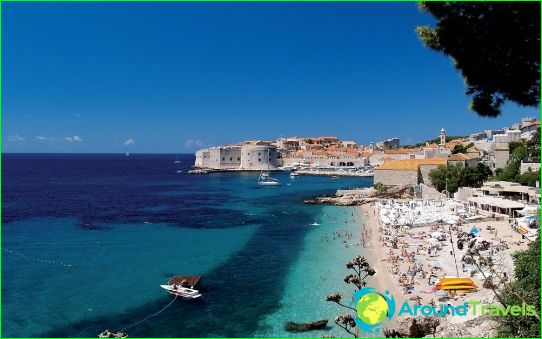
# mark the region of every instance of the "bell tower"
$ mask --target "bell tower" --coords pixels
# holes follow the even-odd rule
[[[443,127],[440,132],[440,145],[444,145],[446,142],[446,133]]]

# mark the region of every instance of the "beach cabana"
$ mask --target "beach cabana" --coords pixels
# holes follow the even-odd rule
[[[511,217],[516,217],[516,212],[525,208],[525,204],[510,200],[491,196],[481,196],[479,197],[472,197],[468,198],[469,203],[480,212],[490,214],[498,214]]]
[[[534,215],[538,215],[538,208],[533,206],[527,206],[522,209],[516,212],[518,213],[525,216]]]

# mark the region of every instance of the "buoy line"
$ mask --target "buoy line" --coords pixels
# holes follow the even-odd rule
[[[3,252],[13,254],[18,256],[27,260],[31,260],[37,262],[45,263],[62,266],[65,267],[72,267],[75,265],[65,263],[61,261],[57,260],[51,260],[35,257],[30,256],[20,252],[3,248],[2,249]]]

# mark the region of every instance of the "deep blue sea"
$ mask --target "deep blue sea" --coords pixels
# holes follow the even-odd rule
[[[361,228],[353,208],[301,204],[304,199],[333,192],[338,188],[372,186],[372,178],[301,177],[294,179],[283,173],[274,174],[283,184],[279,187],[260,187],[256,184],[258,173],[222,173],[195,175],[185,173],[194,162],[194,155],[178,155],[179,163],[174,163],[176,155],[109,154],[2,154],[2,337],[44,336],[49,337],[94,337],[104,329],[119,330],[161,309],[173,298],[158,286],[175,274],[196,274],[204,276],[199,287],[203,297],[192,301],[177,300],[163,312],[127,330],[130,337],[224,337],[341,335],[331,320],[343,311],[324,301],[326,295],[334,291],[350,292],[342,280],[346,272],[343,263],[354,255],[361,254],[361,248],[352,243],[347,247],[339,240],[322,240],[333,232],[347,230],[357,235]],[[282,327],[287,320],[302,322],[328,318],[330,325],[324,332],[286,333]]]

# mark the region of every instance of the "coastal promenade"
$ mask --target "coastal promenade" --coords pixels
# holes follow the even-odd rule
[[[351,172],[347,171],[325,170],[310,170],[306,169],[304,170],[299,170],[295,171],[300,175],[327,176],[352,177],[373,177],[375,172]],[[192,174],[207,174],[212,173],[235,172],[259,172],[260,170],[233,169],[208,169],[194,168],[186,172]],[[275,170],[271,170],[268,172],[286,172],[288,171]]]
[[[335,176],[356,177],[373,177],[375,173],[371,172],[352,172],[344,171],[324,170],[299,170],[296,172],[300,175],[306,175],[329,176]]]

